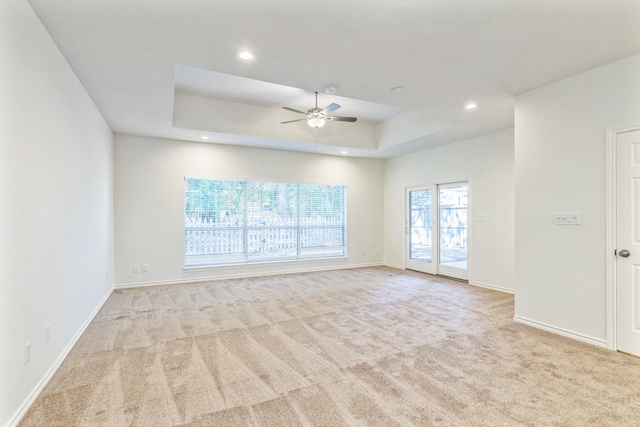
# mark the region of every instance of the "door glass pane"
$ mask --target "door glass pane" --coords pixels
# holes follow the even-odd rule
[[[461,184],[460,186],[440,188],[439,193],[440,243],[439,256],[440,264],[465,269],[467,269],[467,184]]]
[[[432,262],[432,242],[431,238],[432,234],[431,223],[431,190],[417,190],[409,192],[410,214],[410,228],[409,232],[410,238],[410,259],[430,263]]]

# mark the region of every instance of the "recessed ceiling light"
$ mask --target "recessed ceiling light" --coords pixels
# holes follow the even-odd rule
[[[241,51],[237,53],[238,58],[246,60],[250,60],[254,59],[255,55],[251,52],[247,51]]]
[[[477,105],[476,103],[469,103],[465,105],[465,109],[471,110],[469,109],[474,109],[478,106]]]
[[[204,135],[206,136],[201,136],[200,139],[204,140],[208,140],[210,139],[209,136],[208,136]]]
[[[324,89],[325,93],[330,94],[335,94],[337,92],[337,88],[334,86],[326,86]]]

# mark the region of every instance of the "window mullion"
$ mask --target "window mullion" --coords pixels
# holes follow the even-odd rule
[[[301,185],[299,182],[297,185],[297,198],[296,202],[297,206],[297,224],[296,228],[297,232],[297,259],[301,259],[301,249],[302,245],[301,238]]]
[[[245,261],[248,261],[248,241],[249,237],[248,232],[249,227],[248,218],[248,201],[249,197],[248,192],[248,180],[244,180],[244,198],[243,219],[244,223],[243,238],[243,252]]]

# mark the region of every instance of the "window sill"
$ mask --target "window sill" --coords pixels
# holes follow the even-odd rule
[[[338,260],[347,260],[349,255],[342,255],[340,256],[336,256],[312,259],[278,260],[230,264],[224,264],[201,266],[187,267],[183,267],[183,272],[188,273],[195,273],[205,271],[223,271],[241,269],[258,269],[261,267],[276,265],[281,266],[289,264],[294,265],[298,265],[302,263],[308,263],[314,265],[334,262]]]

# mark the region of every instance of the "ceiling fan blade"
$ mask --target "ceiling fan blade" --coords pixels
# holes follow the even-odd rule
[[[333,103],[325,107],[321,112],[321,114],[328,114],[340,108],[341,107],[339,104]]]
[[[282,107],[283,109],[298,113],[303,114],[307,115],[306,114],[308,113],[300,111],[292,108],[286,107]]]
[[[304,118],[303,119],[299,119],[287,121],[281,122],[281,124],[294,123],[292,122],[304,121],[308,119]]]
[[[352,122],[356,122],[357,118],[355,117],[351,117],[333,116],[327,116],[323,118],[326,120],[335,121]]]

